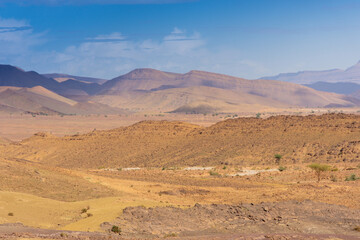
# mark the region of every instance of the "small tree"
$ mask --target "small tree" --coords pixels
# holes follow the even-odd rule
[[[274,156],[275,158],[276,164],[279,164],[282,157],[283,156],[279,154],[275,154]]]
[[[329,165],[314,163],[309,165],[308,166],[308,167],[315,171],[315,172],[317,176],[317,181],[320,182],[321,178],[321,173],[327,171],[329,171],[331,167]]]

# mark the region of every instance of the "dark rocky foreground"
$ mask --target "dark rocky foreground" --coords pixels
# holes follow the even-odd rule
[[[193,207],[186,209],[171,207],[158,207],[154,208],[134,207],[126,208],[123,213],[115,222],[102,224],[103,228],[108,231],[114,225],[119,226],[122,231],[122,236],[147,238],[160,237],[182,237],[187,238],[204,236],[222,239],[267,239],[326,239],[332,236],[335,236],[341,239],[360,239],[360,232],[355,230],[360,224],[360,211],[337,205],[333,205],[309,201],[302,202],[288,201],[289,202],[272,203],[229,205],[203,205],[197,204]]]

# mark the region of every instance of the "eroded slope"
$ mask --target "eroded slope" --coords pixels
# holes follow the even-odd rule
[[[4,157],[20,158],[56,166],[76,168],[105,168],[138,167],[187,166],[210,166],[224,164],[242,165],[255,164],[275,164],[274,154],[284,155],[280,163],[325,162],[351,162],[359,160],[360,152],[360,116],[356,115],[334,114],[326,114],[319,116],[312,115],[304,117],[298,116],[279,116],[266,119],[242,118],[227,120],[205,128],[190,124],[178,122],[156,121],[145,121],[130,126],[107,131],[94,131],[89,134],[69,136],[59,138],[47,135],[38,134],[17,144],[11,144],[6,147],[0,147],[0,154]]]

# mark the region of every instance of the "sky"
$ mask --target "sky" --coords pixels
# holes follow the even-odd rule
[[[64,73],[110,79],[126,73],[136,68],[153,68],[165,71],[184,73],[194,69],[220,73],[251,79],[287,72],[295,72],[303,70],[323,70],[337,68],[346,69],[360,60],[360,1],[356,0],[0,0],[0,63],[15,65],[26,70],[33,70],[43,73]]]

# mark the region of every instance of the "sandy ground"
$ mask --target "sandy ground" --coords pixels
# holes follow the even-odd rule
[[[359,234],[356,230],[360,223],[356,214],[360,209],[360,161],[331,163],[331,170],[323,174],[321,182],[317,183],[315,173],[304,164],[284,164],[285,170],[279,171],[277,165],[255,165],[250,167],[233,165],[217,165],[176,168],[155,168],[101,169],[97,168],[89,169],[80,168],[67,169],[19,159],[5,159],[0,159],[0,224],[8,224],[0,226],[0,239],[113,239],[127,237],[144,237],[142,225],[146,224],[147,237],[166,237],[176,239],[326,239],[360,239]],[[67,116],[63,117],[0,115],[0,135],[17,141],[31,135],[35,132],[46,131],[59,135],[87,132],[95,128],[104,129],[127,125],[136,122],[145,116]],[[218,212],[205,228],[213,222],[226,220],[226,231],[209,231],[193,228],[196,234],[181,234],[182,223],[194,221],[200,215],[207,219],[209,211]],[[241,218],[231,215],[221,215],[222,210],[211,208],[212,204],[226,204],[226,209],[246,205],[252,214],[240,214]],[[182,115],[185,120],[206,126],[223,119],[218,116],[204,116]],[[272,207],[282,213],[275,216],[270,215],[268,226],[261,220],[263,216],[269,216],[262,212],[261,207]],[[306,209],[308,214],[301,217],[300,225],[286,214],[287,210],[295,212]],[[108,233],[108,228],[118,223],[123,229],[122,235]],[[243,226],[242,220],[256,225],[246,225],[250,232],[229,231]],[[202,206],[202,210],[197,213],[183,214],[186,209],[194,209],[194,206]],[[156,119],[164,119],[175,120],[176,116],[150,116]],[[261,221],[262,232],[256,232],[257,221]],[[156,213],[147,208],[164,207]],[[354,181],[346,181],[351,175],[355,175]],[[272,220],[279,216],[287,221],[282,221]],[[165,226],[172,226],[167,232],[162,230]],[[310,200],[311,205],[300,205]],[[318,226],[315,230],[311,232],[311,226]],[[132,221],[137,224],[130,228]],[[314,218],[309,217],[314,210]],[[252,222],[250,215],[257,220]],[[169,219],[173,224],[167,224]],[[285,211],[280,210],[285,206]],[[172,218],[167,218],[170,213]],[[153,225],[147,223],[158,223]]]
[[[156,113],[121,115],[114,115],[62,116],[55,115],[43,116],[39,115],[33,116],[29,114],[9,114],[0,112],[0,136],[14,141],[18,141],[31,136],[37,132],[50,132],[55,135],[59,136],[70,135],[89,132],[95,129],[100,130],[112,129],[123,126],[128,126],[137,122],[145,120],[159,120],[182,121],[204,126],[209,126],[222,120],[234,117],[255,117],[258,112],[249,112],[216,114],[180,114]],[[331,112],[358,113],[360,109],[347,108],[341,109],[291,108],[293,109],[272,109],[266,112],[260,113],[262,118],[277,115],[306,115],[312,113],[319,114]]]
[[[74,116],[40,116],[32,117],[31,115],[7,114],[0,114],[0,136],[14,141],[18,141],[31,136],[37,132],[48,132],[58,136],[71,135],[79,133],[86,133],[95,129],[100,130],[112,129],[123,126],[127,126],[143,120],[172,120],[181,119],[181,120],[205,126],[208,126],[224,119],[219,116],[205,115],[183,115],[167,114],[163,116],[141,115],[110,115]]]
[[[290,200],[303,201],[307,199],[332,204],[340,204],[355,209],[359,209],[360,187],[360,181],[344,181],[345,177],[353,174],[360,175],[360,169],[347,170],[339,165],[339,171],[325,174],[322,182],[316,184],[316,178],[312,170],[306,170],[306,166],[289,169],[282,172],[266,172],[251,176],[225,177],[235,169],[217,170],[222,176],[211,176],[208,171],[164,170],[158,169],[114,172],[104,171],[90,171],[86,172],[73,170],[69,174],[82,178],[90,182],[103,185],[119,192],[117,197],[103,197],[81,201],[67,202],[44,198],[29,194],[0,191],[0,223],[20,222],[28,226],[50,229],[85,231],[101,231],[100,224],[104,222],[110,222],[120,215],[123,209],[130,206],[144,206],[148,207],[163,206],[190,207],[197,203],[206,204],[219,204],[224,203],[229,204],[248,203],[275,202]],[[84,215],[82,209],[90,207]],[[339,180],[332,182],[333,175]],[[14,216],[8,216],[11,212]],[[344,193],[347,197],[344,200]]]

